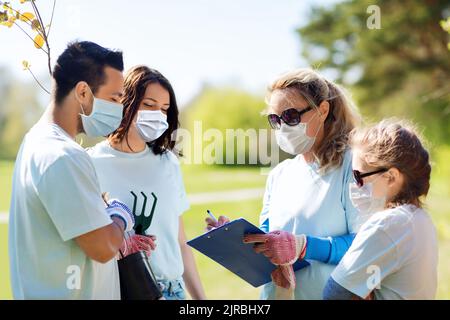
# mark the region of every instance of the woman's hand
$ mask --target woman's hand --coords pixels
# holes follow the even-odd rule
[[[285,231],[274,231],[267,234],[248,234],[244,236],[244,243],[255,243],[254,248],[256,252],[264,255],[269,258],[272,263],[276,265],[291,265],[304,256],[306,245],[306,236],[302,234],[297,236]]]
[[[208,231],[221,226],[225,224],[230,222],[230,221],[227,217],[223,216],[220,216],[217,221],[216,221],[210,217],[208,217],[205,219],[206,225],[207,223],[206,230]]]
[[[296,285],[296,282],[295,273],[293,269],[293,265],[287,265],[283,266],[277,266],[277,268],[271,273],[271,277],[274,284],[278,286],[283,288],[288,289],[290,288],[295,289]]]
[[[293,265],[298,259],[302,259],[304,256],[306,248],[306,237],[304,234],[297,236],[285,231],[274,231],[267,234],[249,234],[244,236],[244,243],[255,243],[254,248],[257,253],[261,253],[270,259],[273,264],[277,265],[277,268],[271,273],[272,281],[278,286],[287,289],[295,289],[296,281]]]

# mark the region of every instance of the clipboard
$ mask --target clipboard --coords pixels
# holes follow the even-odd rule
[[[272,271],[276,269],[276,265],[272,264],[268,258],[261,254],[256,253],[253,248],[253,244],[247,244],[243,243],[243,236],[246,234],[264,234],[266,233],[243,218],[240,218],[208,232],[187,242],[187,244],[218,263],[235,274],[254,287],[258,287],[272,281],[271,276]],[[310,264],[305,260],[299,260],[294,265],[294,271],[300,270]]]

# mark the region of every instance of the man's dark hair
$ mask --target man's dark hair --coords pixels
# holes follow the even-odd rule
[[[78,82],[83,81],[87,82],[94,94],[101,85],[105,83],[106,77],[104,69],[107,65],[122,72],[124,68],[123,65],[122,51],[116,51],[105,48],[95,43],[87,41],[77,42],[70,42],[64,51],[58,58],[53,71],[53,77],[55,81],[54,93],[55,103],[61,103],[71,90],[75,87]]]

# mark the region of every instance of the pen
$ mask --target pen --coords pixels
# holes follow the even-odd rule
[[[218,222],[218,221],[211,211],[208,209],[207,212],[210,217],[216,222]]]

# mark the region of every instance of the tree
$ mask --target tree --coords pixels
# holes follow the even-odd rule
[[[450,34],[450,17],[449,17],[445,20],[443,20],[440,22],[441,26],[444,30]],[[447,46],[450,51],[450,41],[447,45]]]
[[[30,3],[33,12],[22,12],[18,9],[14,8],[10,2],[6,2],[0,1],[0,6],[2,6],[2,11],[0,8],[0,25],[10,28],[14,26],[21,30],[25,36],[31,40],[36,48],[41,50],[46,54],[49,74],[52,75],[51,60],[51,51],[49,41],[50,32],[53,20],[54,11],[55,11],[56,0],[53,1],[53,4],[51,16],[49,24],[45,25],[35,0],[19,0],[21,5],[28,3]],[[22,64],[24,69],[25,70],[29,71],[33,78],[44,91],[49,92],[35,76],[31,69],[31,65],[28,61],[24,60]]]
[[[216,163],[234,164],[267,165],[265,159],[274,153],[273,147],[278,151],[276,144],[272,147],[270,135],[271,131],[268,125],[266,117],[261,114],[265,107],[264,100],[260,97],[232,87],[224,87],[220,88],[205,86],[199,95],[181,113],[181,125],[190,132],[193,139],[189,143],[196,153],[203,152],[215,142],[223,146],[217,155],[213,151]],[[186,157],[194,157],[184,149],[183,152]],[[202,139],[202,144],[196,143],[195,139]],[[260,148],[256,153],[254,148]],[[238,159],[244,159],[244,164]],[[201,137],[195,136],[202,133]],[[250,157],[250,147],[252,151]]]
[[[2,98],[0,102],[0,159],[8,159],[12,160],[16,157],[19,147],[24,135],[29,129],[39,118],[43,111],[37,98],[37,88],[32,82],[26,83],[20,82],[13,77],[10,72],[4,68],[0,68],[0,95]]]
[[[446,0],[414,0],[396,1],[380,0],[375,2],[371,0],[350,0],[327,8],[313,7],[310,21],[298,30],[303,46],[303,54],[311,65],[321,69],[332,70],[338,75],[337,80],[351,87],[358,104],[365,115],[378,119],[387,116],[408,116],[424,125],[426,135],[436,142],[450,144],[450,53],[447,47],[449,35],[440,27],[440,22],[450,10],[450,3]],[[381,10],[381,29],[368,29],[367,20],[371,17],[367,9],[375,3]]]

